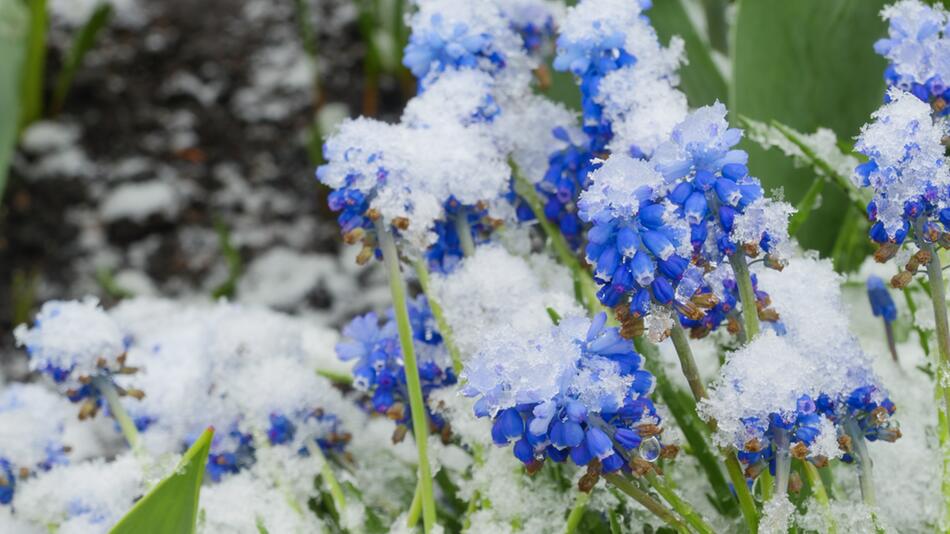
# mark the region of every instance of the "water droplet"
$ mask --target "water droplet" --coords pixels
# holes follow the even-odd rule
[[[644,459],[650,462],[655,462],[659,457],[662,448],[658,439],[654,436],[642,441],[639,447],[639,455]]]

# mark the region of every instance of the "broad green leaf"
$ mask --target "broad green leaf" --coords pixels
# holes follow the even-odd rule
[[[23,66],[21,82],[21,102],[22,110],[19,118],[20,130],[24,128],[41,117],[43,110],[44,73],[46,61],[46,36],[48,23],[47,0],[26,0],[29,16],[25,62]]]
[[[112,5],[108,3],[101,3],[93,12],[77,34],[72,46],[58,75],[56,84],[51,103],[51,109],[53,113],[58,113],[64,104],[73,80],[78,69],[81,65],[86,54],[93,46],[101,30],[105,27],[112,15]]]
[[[189,534],[195,532],[198,514],[200,489],[214,430],[208,427],[188,450],[183,457],[176,471],[160,482],[131,509],[111,530],[109,534]]]
[[[822,126],[829,128],[841,139],[851,139],[881,103],[884,92],[883,73],[887,62],[873,52],[873,43],[887,32],[879,12],[887,0],[738,0],[733,49],[733,96],[730,100],[732,121],[742,115],[758,121],[776,120],[799,131],[813,131]],[[747,140],[743,146],[750,152],[750,169],[761,179],[767,190],[781,187],[790,203],[798,204],[810,187],[815,175],[805,169],[794,170],[793,163],[777,152],[767,152]],[[828,230],[840,228],[844,217],[854,217],[853,212],[845,208],[849,198],[839,191],[826,188],[820,206],[803,226],[799,236],[803,245],[829,255],[838,239],[837,232]]]
[[[690,106],[697,107],[710,104],[718,100],[725,102],[729,96],[725,79],[710,54],[709,45],[695,28],[685,10],[681,0],[663,0],[655,3],[647,13],[663,43],[667,44],[672,36],[679,35],[684,40],[688,64],[680,69],[680,88],[686,93]]]
[[[26,27],[29,15],[21,0],[0,0],[0,200],[2,200],[9,168],[17,138],[20,109],[20,81],[25,52]]]

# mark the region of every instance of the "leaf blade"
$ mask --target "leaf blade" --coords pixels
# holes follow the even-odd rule
[[[171,532],[186,534],[195,532],[199,506],[200,489],[213,434],[213,428],[207,428],[184,455],[177,469],[171,474],[156,485],[152,490],[136,503],[128,513],[110,530],[110,534],[161,534]]]

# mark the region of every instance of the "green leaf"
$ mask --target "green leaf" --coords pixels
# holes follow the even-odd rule
[[[0,0],[0,200],[2,200],[9,168],[17,138],[20,109],[20,81],[25,52],[26,27],[29,15],[21,0]]]
[[[820,126],[829,127],[840,139],[851,139],[869,118],[870,113],[881,104],[884,92],[883,73],[887,62],[873,52],[873,43],[887,31],[878,13],[887,0],[738,0],[733,49],[733,96],[730,100],[733,121],[741,115],[760,121],[776,120],[799,131],[814,131]],[[743,144],[750,154],[750,168],[768,189],[782,187],[788,200],[794,204],[799,202],[811,186],[814,176],[806,170],[797,170],[781,153],[769,153],[749,142]],[[838,237],[827,229],[840,227],[844,217],[854,216],[846,208],[847,195],[835,190],[826,190],[821,205],[803,226],[799,236],[803,246],[817,249],[825,255],[830,253]]]
[[[156,485],[151,491],[135,504],[131,510],[112,529],[109,534],[160,534],[175,533],[186,534],[195,532],[199,506],[200,489],[213,434],[213,428],[207,428],[184,455],[181,462],[175,471]]]
[[[232,298],[236,291],[238,282],[242,272],[242,263],[239,251],[233,246],[229,229],[222,219],[216,218],[214,222],[215,229],[218,235],[219,246],[228,266],[228,278],[212,291],[212,297],[216,299],[223,297]]]
[[[663,43],[668,43],[671,36],[678,35],[684,40],[688,64],[680,69],[680,88],[686,93],[690,106],[697,107],[710,104],[717,100],[726,101],[729,95],[726,82],[710,53],[710,47],[693,25],[683,5],[681,0],[664,0],[655,3],[647,13]]]
[[[102,3],[95,9],[86,22],[80,29],[60,71],[57,80],[51,103],[51,109],[53,113],[58,113],[64,104],[73,80],[78,69],[81,65],[86,54],[93,46],[99,33],[107,24],[112,14],[112,5],[108,3]]]
[[[22,108],[19,121],[21,131],[33,122],[41,117],[43,108],[44,73],[46,60],[46,38],[48,19],[46,0],[26,0],[29,13],[29,20],[26,47],[26,53],[21,82],[21,102]]]

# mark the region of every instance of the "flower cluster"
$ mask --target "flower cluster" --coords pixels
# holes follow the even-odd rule
[[[642,368],[642,359],[635,351],[630,341],[621,338],[617,329],[606,327],[606,314],[600,313],[592,320],[576,317],[566,317],[556,326],[532,339],[506,339],[487,344],[465,368],[463,394],[478,398],[474,408],[476,416],[492,418],[492,440],[501,447],[514,441],[513,454],[525,464],[535,465],[547,458],[560,463],[569,458],[577,465],[587,465],[595,459],[599,461],[603,472],[611,472],[623,468],[639,455],[652,462],[659,456],[659,444],[655,438],[660,432],[660,422],[649,396],[654,386],[654,377]]]
[[[101,405],[102,386],[106,383],[111,384],[117,375],[133,373],[136,369],[126,366],[126,353],[128,342],[115,322],[104,312],[95,299],[89,298],[82,301],[48,301],[37,314],[33,328],[21,324],[14,332],[18,344],[24,346],[30,358],[30,369],[48,375],[63,391],[72,402],[82,402],[80,417],[84,418],[95,415]],[[137,396],[140,392],[133,390],[132,394]]]
[[[933,241],[942,233],[937,223],[950,224],[950,210],[947,203],[950,192],[950,174],[945,158],[945,146],[941,143],[946,129],[931,118],[930,107],[908,93],[892,90],[889,94],[892,100],[872,114],[873,122],[863,126],[855,147],[870,160],[858,166],[852,180],[860,187],[870,188],[875,195],[868,205],[868,216],[872,223],[871,238],[878,243],[902,243],[912,229],[917,239]]]
[[[584,191],[578,204],[581,217],[593,224],[588,233],[587,260],[594,265],[596,279],[602,286],[598,296],[606,306],[624,305],[632,318],[647,316],[653,303],[677,309],[688,327],[716,327],[734,307],[729,301],[708,320],[703,310],[733,296],[724,280],[733,276],[719,268],[737,254],[754,257],[764,251],[774,265],[787,253],[787,221],[792,209],[787,204],[766,199],[759,181],[748,174],[746,152],[734,148],[741,136],[741,131],[727,126],[725,106],[719,103],[696,110],[673,128],[669,139],[658,146],[651,158],[639,160],[619,153],[612,156],[591,177],[591,185]],[[715,281],[703,276],[709,271],[721,273]],[[761,300],[767,305],[767,294],[761,293]],[[702,290],[704,283],[716,286]]]
[[[557,42],[558,52],[553,65],[556,69],[573,73],[578,78],[582,100],[584,141],[571,143],[564,149],[551,154],[547,175],[536,187],[546,198],[545,215],[559,226],[572,243],[579,246],[582,222],[577,219],[577,197],[588,184],[589,174],[599,166],[596,157],[610,151],[641,157],[649,155],[659,142],[686,113],[686,98],[674,88],[678,80],[675,72],[682,59],[682,42],[675,39],[668,49],[661,47],[655,32],[642,12],[650,7],[650,2],[620,2],[613,0],[584,0],[569,10]]]
[[[718,423],[716,439],[721,445],[737,447],[741,460],[751,466],[746,475],[753,479],[770,462],[773,469],[777,453],[810,460],[821,466],[830,458],[850,459],[852,439],[895,441],[901,433],[891,418],[895,408],[871,370],[870,362],[853,336],[847,333],[848,321],[842,305],[838,277],[827,262],[805,259],[792,259],[782,273],[765,270],[759,273],[775,300],[774,305],[780,317],[780,327],[757,337],[749,344],[730,355],[708,400],[701,403],[701,413]],[[800,290],[806,284],[814,290],[806,296]]]
[[[385,414],[404,427],[411,427],[411,420],[405,369],[396,322],[391,308],[384,322],[373,312],[353,319],[342,331],[346,340],[336,345],[337,356],[344,361],[353,361],[354,387],[369,396],[372,409],[377,413]],[[425,296],[421,295],[409,304],[410,321],[422,388],[423,396],[427,397],[432,390],[453,385],[457,380],[441,335],[436,328]],[[444,420],[427,409],[427,414],[436,431],[444,429]]]
[[[874,46],[875,51],[890,61],[884,75],[888,86],[912,94],[922,101],[932,105],[935,113],[942,115],[947,113],[947,103],[950,96],[946,80],[950,80],[950,35],[947,30],[948,16],[944,7],[938,4],[933,7],[918,0],[902,0],[883,9],[882,16],[889,22],[888,37],[878,40]],[[890,92],[885,100],[890,100],[894,97]]]

